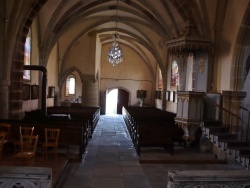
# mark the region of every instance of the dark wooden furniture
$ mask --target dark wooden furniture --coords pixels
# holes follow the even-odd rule
[[[174,119],[176,115],[172,113],[154,108],[150,107],[123,107],[123,117],[137,152],[139,156],[141,147],[163,147],[173,155],[174,151],[174,141],[183,142],[182,136],[184,131],[179,127],[175,125],[175,121]]]
[[[76,106],[69,106],[71,107],[63,106],[56,106],[52,107],[48,107],[47,110],[47,114],[50,116],[54,116],[54,118],[56,113],[59,119],[63,117],[59,117],[59,114],[62,114],[62,116],[69,116],[71,120],[78,121],[88,121],[88,127],[90,131],[90,135],[89,136],[91,137],[96,126],[98,122],[100,115],[100,107],[94,107]]]
[[[15,142],[18,138],[19,140],[19,127],[21,126],[30,127],[34,127],[34,135],[39,135],[38,146],[38,148],[42,146],[42,145],[45,141],[45,128],[51,128],[60,129],[60,133],[59,142],[58,140],[59,147],[61,146],[66,148],[65,153],[68,157],[68,159],[73,160],[82,161],[83,157],[84,157],[84,153],[88,143],[88,129],[87,125],[88,125],[86,121],[69,121],[65,120],[61,121],[53,118],[46,118],[48,119],[41,120],[41,119],[37,121],[31,120],[27,121],[27,120],[20,121],[4,120],[0,120],[0,122],[7,122],[11,125],[9,138],[10,142]],[[79,147],[79,151],[78,154],[72,153],[70,153],[70,147],[72,146],[76,147],[75,146]]]
[[[165,123],[142,122],[139,122],[137,125],[137,130],[139,137],[138,145],[138,149],[137,151],[140,156],[140,148],[143,147],[164,147],[172,156],[174,152],[173,134],[174,136],[174,125],[170,125]]]

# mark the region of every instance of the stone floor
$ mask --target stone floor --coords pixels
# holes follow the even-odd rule
[[[140,159],[137,155],[131,141],[125,125],[121,115],[105,115],[101,116],[92,138],[89,142],[85,157],[82,163],[69,163],[63,173],[60,179],[56,184],[56,188],[103,188],[162,188],[167,187],[167,174],[169,170],[190,170],[229,169],[244,169],[236,163],[228,161],[216,161],[212,154],[206,154],[206,155],[191,151],[189,151],[181,147],[176,147],[177,149],[174,155],[172,156],[163,151],[152,148],[153,149],[145,148],[142,152],[141,159],[142,157],[144,162],[140,164]],[[145,162],[148,158],[149,163]],[[156,162],[158,157],[159,163]]]

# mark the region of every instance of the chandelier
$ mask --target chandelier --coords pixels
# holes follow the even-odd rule
[[[117,39],[119,38],[119,34],[115,33],[113,36],[114,41],[112,45],[109,49],[108,54],[108,61],[114,66],[115,66],[123,61],[122,49],[119,46]]]
[[[108,58],[107,56],[108,62],[109,62],[114,66],[115,66],[123,61],[122,49],[119,47],[118,40],[119,38],[119,34],[115,32],[113,35],[113,39],[114,41],[112,45],[109,49],[108,54]],[[116,31],[117,29],[117,14],[118,4],[118,0],[117,0],[116,15]]]

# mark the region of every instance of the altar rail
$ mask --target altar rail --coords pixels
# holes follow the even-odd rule
[[[169,171],[168,174],[168,179],[167,188],[193,188],[197,187],[204,188],[213,188],[218,187],[233,188],[246,188],[250,187],[250,171],[244,170],[176,170],[174,171]]]
[[[5,166],[1,166],[0,171],[0,187],[3,188],[16,188],[20,187],[29,188],[52,188],[52,170],[51,168],[39,167],[21,167]]]

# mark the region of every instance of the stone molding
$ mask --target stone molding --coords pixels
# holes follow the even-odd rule
[[[36,188],[52,188],[52,170],[51,168],[37,167],[20,167],[6,166],[2,166],[0,170],[0,187],[3,188],[15,187]]]
[[[250,171],[244,170],[177,170],[175,171],[169,171],[168,174],[168,179],[167,188],[237,188],[242,187],[240,188],[245,188],[249,187],[250,183]]]

